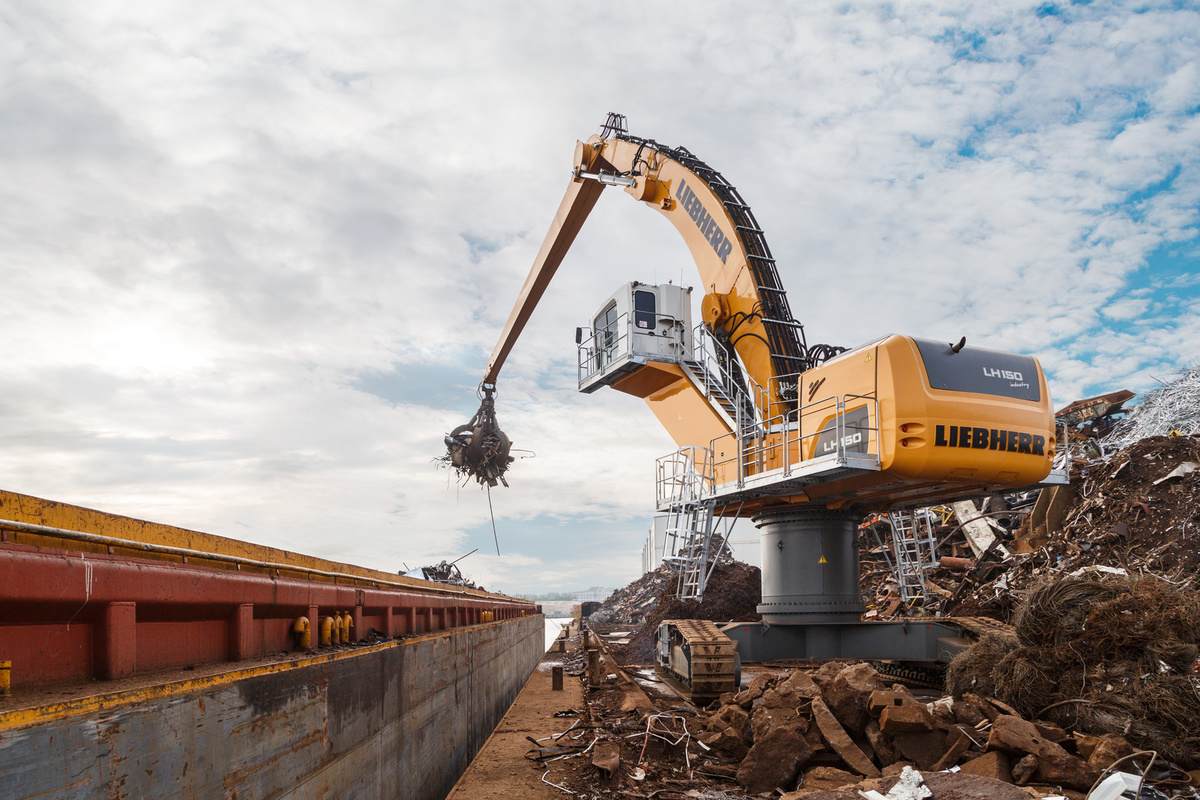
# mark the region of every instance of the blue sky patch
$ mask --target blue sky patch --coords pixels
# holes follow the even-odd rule
[[[486,588],[518,595],[586,588],[582,583],[590,585],[622,586],[630,580],[629,575],[641,572],[638,567],[641,547],[651,523],[652,510],[648,508],[644,519],[621,521],[586,515],[573,515],[561,518],[548,515],[540,515],[528,520],[508,520],[501,518],[505,498],[499,488],[491,496],[498,516],[496,533],[503,563],[504,554],[534,554],[541,560],[540,578],[513,578],[513,584]],[[495,559],[496,547],[491,521],[469,529],[461,547],[464,553],[475,548]],[[589,552],[623,556],[624,568],[606,573],[596,559],[581,561],[581,554]],[[465,575],[470,575],[472,556],[460,563]],[[577,572],[585,572],[590,576],[582,580],[571,575]],[[518,567],[513,570],[518,574],[531,574],[527,568]],[[447,554],[448,561],[463,554]]]
[[[480,349],[438,362],[398,364],[389,372],[369,372],[358,375],[350,384],[354,389],[368,393],[398,405],[415,405],[451,409],[470,417],[479,405],[474,389],[478,386],[489,356]]]

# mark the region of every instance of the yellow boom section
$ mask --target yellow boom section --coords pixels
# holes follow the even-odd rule
[[[724,334],[741,359],[754,383],[765,388],[772,378],[800,372],[803,365],[797,362],[780,369],[778,348],[773,362],[771,339],[796,335],[780,326],[795,324],[783,319],[773,332],[764,320],[762,291],[750,261],[757,256],[747,251],[740,230],[722,200],[704,178],[663,151],[636,139],[593,136],[586,142],[576,142],[573,178],[491,357],[483,382],[494,385],[501,366],[606,184],[624,186],[626,193],[662,214],[681,235],[696,264],[705,293],[702,306],[705,321]],[[782,299],[782,289],[775,289],[778,304]]]

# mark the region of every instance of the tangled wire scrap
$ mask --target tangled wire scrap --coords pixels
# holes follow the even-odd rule
[[[692,736],[688,730],[685,718],[671,713],[647,714],[645,737],[642,749],[638,759],[637,770],[643,770],[644,775],[645,754],[650,738],[654,737],[666,742],[673,747],[683,744],[689,779],[693,777],[689,751],[687,745]],[[700,743],[707,751],[707,746]],[[644,735],[640,733],[632,736]]]
[[[1105,445],[1115,451],[1128,447],[1144,438],[1169,435],[1175,432],[1184,436],[1200,433],[1200,368],[1192,368],[1183,371],[1173,382],[1145,395],[1140,405],[1136,406],[1125,420],[1118,423],[1104,441]]]
[[[448,452],[437,461],[442,465],[451,467],[464,482],[473,479],[482,485],[496,486],[498,482],[508,486],[504,474],[514,459],[509,455],[511,447],[509,439],[499,427],[496,419],[494,399],[495,387],[485,385],[482,390],[481,405],[469,423],[455,428],[444,440]]]
[[[951,664],[947,674],[947,689],[956,696],[969,691],[1003,700],[1027,719],[1042,719],[1097,735],[1111,733],[1124,737],[1132,746],[1154,751],[1187,769],[1200,769],[1200,678],[1193,669],[1200,651],[1200,599],[1176,592],[1157,578],[1106,577],[1098,579],[1064,579],[1048,582],[1034,589],[1014,618],[1015,636],[989,634]]]

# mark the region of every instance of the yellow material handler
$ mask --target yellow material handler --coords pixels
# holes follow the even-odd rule
[[[613,185],[665,218],[679,232],[699,272],[701,322],[693,325],[692,288],[628,282],[604,302],[576,338],[580,391],[592,392],[606,385],[644,399],[680,449],[658,462],[658,506],[664,511],[685,501],[702,504],[713,517],[749,517],[762,533],[762,623],[738,623],[724,627],[745,661],[787,658],[850,658],[947,660],[960,645],[960,631],[946,624],[862,623],[855,531],[864,514],[1065,480],[1052,470],[1058,445],[1051,399],[1040,363],[1028,355],[901,335],[886,336],[851,349],[808,343],[803,326],[794,318],[765,237],[747,203],[724,177],[686,150],[628,134],[623,116],[611,113],[598,134],[576,144],[572,179],[484,373],[482,414],[493,428],[462,428],[446,440],[462,471],[479,476],[461,457],[474,435],[501,441],[492,404],[499,370],[603,189]],[[698,634],[674,622],[663,639],[696,647]]]

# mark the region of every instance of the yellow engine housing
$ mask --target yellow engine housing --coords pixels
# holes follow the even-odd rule
[[[864,433],[865,452],[878,454],[879,474],[862,476],[848,485],[814,485],[805,492],[812,500],[842,498],[929,501],[981,491],[1005,490],[1032,485],[1046,478],[1052,466],[1056,446],[1053,407],[1041,365],[1032,357],[970,347],[952,354],[948,345],[894,335],[844,354],[800,376],[800,435],[790,441],[790,458],[818,459],[820,437],[807,434],[827,427],[835,418],[835,409],[816,406],[818,397],[841,398],[847,418],[857,408],[866,408],[870,423]],[[767,458],[763,469],[778,468]]]
[[[613,387],[644,398],[679,446],[708,449],[714,494],[739,504],[743,515],[774,505],[804,503],[835,507],[854,505],[872,509],[931,502],[978,493],[1008,490],[1038,483],[1049,475],[1057,446],[1052,403],[1042,369],[1034,357],[973,347],[955,351],[947,344],[893,334],[843,354],[789,381],[785,379],[757,391],[763,422],[755,435],[738,437],[704,395],[702,386],[676,364],[649,363],[611,383]]]

